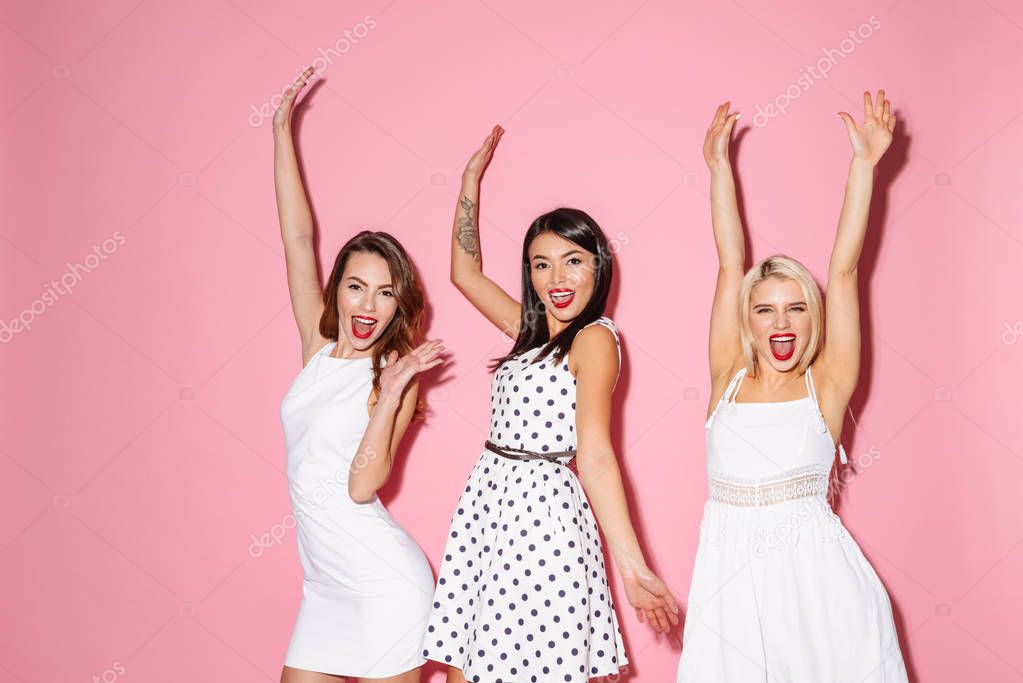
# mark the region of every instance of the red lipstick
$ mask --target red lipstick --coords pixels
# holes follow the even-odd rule
[[[771,351],[776,360],[785,361],[791,358],[794,352],[795,348],[796,335],[792,333],[778,333],[770,335],[769,339]]]
[[[365,339],[371,336],[377,323],[377,319],[367,316],[352,315],[351,320],[351,330],[353,335],[360,339]]]
[[[564,308],[571,304],[574,299],[575,291],[567,288],[555,288],[548,291],[551,303],[557,308]]]

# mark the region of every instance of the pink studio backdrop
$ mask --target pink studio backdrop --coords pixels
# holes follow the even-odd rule
[[[618,280],[608,312],[623,334],[624,368],[616,393],[615,436],[640,534],[653,564],[685,600],[705,495],[703,423],[709,387],[705,346],[715,267],[701,139],[716,104],[729,98],[744,115],[735,155],[755,258],[781,250],[805,262],[823,283],[850,151],[837,110],[859,114],[862,90],[885,87],[899,112],[900,131],[880,174],[861,278],[866,344],[862,378],[842,440],[858,467],[838,509],[890,592],[913,681],[1023,681],[1020,616],[1023,605],[1023,421],[1019,420],[1023,254],[1019,160],[1023,153],[1023,7],[1009,0],[821,2],[418,2],[403,0],[286,4],[258,0],[22,2],[0,7],[2,199],[0,234],[0,373],[4,387],[0,433],[0,683],[71,681],[277,681],[298,605],[301,579],[287,493],[278,403],[301,364],[289,303],[272,184],[271,98],[318,57],[325,80],[308,94],[296,131],[327,270],[340,243],[365,226],[397,234],[418,262],[430,302],[430,335],[445,338],[454,362],[429,383],[430,421],[413,432],[384,499],[437,566],[454,504],[486,434],[490,377],[484,363],[510,346],[447,282],[449,232],[462,164],[495,122],[508,129],[484,184],[482,240],[486,270],[515,292],[521,235],[533,217],[560,204],[585,208],[619,244]],[[613,576],[636,683],[673,681],[679,648],[637,622]],[[438,666],[424,680],[443,680]]]

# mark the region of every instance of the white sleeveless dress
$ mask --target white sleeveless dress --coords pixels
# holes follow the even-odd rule
[[[585,683],[589,678],[612,675],[628,663],[606,576],[602,545],[595,520],[579,480],[568,465],[541,459],[522,461],[510,459],[484,448],[472,470],[452,518],[423,649],[425,657],[459,668],[469,683]],[[540,346],[500,365],[492,380],[490,441],[499,446],[542,453],[575,450],[577,443],[575,430],[576,382],[568,367],[568,355],[555,364],[553,354],[534,364]],[[618,332],[610,319],[602,317],[592,323],[610,328],[618,344]]]
[[[369,421],[367,404],[372,388],[372,357],[341,359],[329,355],[337,342],[328,342],[300,372],[282,400],[280,412],[287,448],[287,477],[297,533],[298,553],[304,573],[302,600],[284,664],[294,668],[351,677],[391,677],[422,665],[421,644],[434,586],[432,571],[420,547],[395,521],[377,497],[362,505],[349,498],[347,483],[349,470]]]
[[[746,369],[737,372],[706,423],[706,445],[710,498],[705,505],[687,609],[677,683],[773,682],[798,683],[905,683],[907,678],[887,593],[873,569],[826,499],[835,445],[817,401],[810,367],[805,374],[808,397],[786,402],[736,403],[734,399]],[[846,462],[845,451],[839,445],[841,461]]]

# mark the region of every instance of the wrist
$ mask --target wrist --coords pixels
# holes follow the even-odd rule
[[[712,175],[724,174],[732,172],[729,158],[724,158],[722,159],[715,159],[707,162],[708,167]]]
[[[873,170],[879,160],[875,161],[868,158],[854,155],[850,163],[850,167],[853,169],[860,169]]]
[[[634,579],[644,573],[650,573],[642,557],[638,557],[625,553],[616,553],[614,559],[620,575],[626,580],[630,579]]]
[[[396,408],[400,406],[401,400],[401,391],[396,391],[385,388],[382,387],[376,402],[377,407]]]

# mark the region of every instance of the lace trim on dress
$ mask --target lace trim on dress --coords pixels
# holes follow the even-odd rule
[[[810,496],[826,497],[829,484],[830,466],[814,464],[789,471],[784,478],[765,481],[739,478],[713,473],[709,475],[709,499],[736,506],[757,506],[770,505]]]

